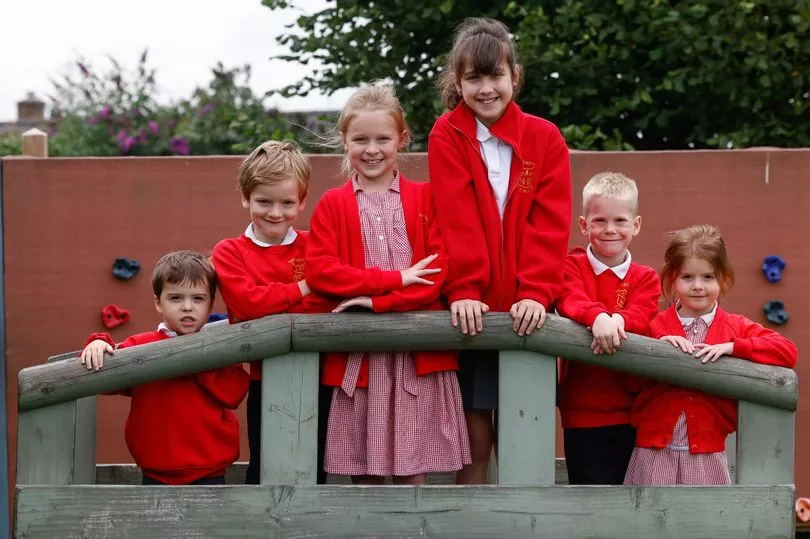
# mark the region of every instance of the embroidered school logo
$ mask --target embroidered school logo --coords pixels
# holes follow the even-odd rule
[[[535,163],[531,161],[523,161],[523,166],[520,177],[518,181],[517,188],[524,193],[531,193],[534,189],[534,177],[533,172],[535,167]]]
[[[305,261],[303,258],[292,258],[288,260],[291,265],[293,273],[292,275],[295,282],[300,281],[304,279]]]
[[[630,287],[629,283],[624,282],[618,287],[616,291],[616,303],[614,309],[619,310],[623,309],[626,303],[627,296],[629,292]]]

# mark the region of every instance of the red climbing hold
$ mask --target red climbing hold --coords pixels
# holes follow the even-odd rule
[[[101,312],[103,325],[109,329],[114,328],[128,322],[130,318],[130,311],[113,304],[109,304],[102,308]]]

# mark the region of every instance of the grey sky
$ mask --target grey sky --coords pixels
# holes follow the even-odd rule
[[[22,1],[0,0],[0,50],[4,52],[0,65],[0,121],[16,120],[16,102],[32,91],[41,97],[51,90],[50,77],[64,71],[79,56],[86,57],[93,66],[108,67],[107,53],[127,67],[134,66],[144,48],[149,47],[149,65],[157,69],[157,81],[161,88],[161,95],[167,98],[188,96],[195,86],[206,84],[210,79],[210,68],[221,60],[227,67],[250,63],[253,69],[252,86],[258,93],[279,87],[299,79],[308,72],[308,67],[268,59],[284,51],[275,41],[276,36],[302,12],[290,10],[281,13],[262,6],[260,0],[139,0],[133,3],[105,0],[28,0]],[[275,97],[267,103],[283,110],[334,109],[341,107],[350,92],[344,91],[333,97],[315,96],[285,100]],[[326,0],[295,0],[304,12],[312,13],[325,7]]]

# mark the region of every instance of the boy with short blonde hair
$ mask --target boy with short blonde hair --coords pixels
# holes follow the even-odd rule
[[[638,191],[635,181],[620,173],[605,171],[592,177],[583,190],[583,215],[579,217],[580,231],[590,241],[586,249],[574,250],[565,262],[564,291],[556,305],[560,314],[590,329],[593,335],[592,349],[595,354],[611,354],[619,349],[628,332],[646,334],[650,321],[658,311],[658,300],[662,289],[655,269],[633,262],[628,247],[641,228],[641,218],[638,214]],[[627,389],[627,377],[621,373],[596,366],[564,361],[561,373],[558,404],[563,424],[566,459],[570,484],[622,484],[635,441],[635,432],[628,419],[633,396]]]

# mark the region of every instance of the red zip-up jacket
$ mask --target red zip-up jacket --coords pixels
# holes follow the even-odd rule
[[[682,411],[686,413],[687,429],[691,453],[710,453],[724,451],[727,436],[735,431],[737,426],[737,401],[671,385],[663,382],[655,382],[643,389],[636,399],[631,411],[631,422],[637,429],[636,447],[663,449],[670,444],[674,427]],[[793,368],[797,362],[798,352],[793,343],[777,333],[740,315],[730,314],[718,307],[704,342],[710,344],[733,342],[733,356],[763,364]],[[668,335],[686,336],[674,305],[655,316],[650,326],[651,336],[658,338]],[[710,363],[701,368],[713,368]]]
[[[591,327],[596,317],[602,313],[612,314],[618,313],[625,319],[625,331],[643,335],[647,335],[650,320],[658,313],[658,299],[661,293],[660,279],[653,268],[632,262],[624,279],[620,279],[612,270],[607,270],[597,276],[584,250],[578,249],[566,258],[564,291],[555,305],[560,314],[584,326]],[[629,391],[626,374],[594,365],[563,360],[558,394],[558,404],[564,428],[597,427],[629,423],[629,415],[634,395]]]
[[[351,180],[340,187],[329,190],[321,197],[310,219],[310,239],[307,251],[306,280],[311,289],[323,296],[333,298],[332,306],[337,305],[342,299],[360,296],[371,296],[374,312],[401,312],[419,310],[445,310],[440,298],[441,287],[447,275],[447,256],[438,227],[434,219],[429,184],[413,183],[400,174],[400,193],[407,232],[412,251],[412,262],[417,262],[432,254],[440,255],[427,267],[441,269],[438,274],[431,275],[432,285],[416,284],[403,288],[400,271],[384,271],[378,268],[366,268],[360,219],[356,197]],[[413,351],[412,355],[417,375],[458,369],[457,351]],[[340,387],[344,378],[348,357],[348,353],[325,353],[323,357],[322,384]],[[368,387],[368,361],[364,356],[356,387]]]
[[[165,483],[177,485],[189,484],[198,479],[223,475],[225,471],[239,456],[239,423],[234,412],[246,395],[250,379],[240,363],[226,368],[169,379],[155,381],[135,386],[123,393],[131,396],[131,408],[125,424],[125,441],[136,464],[141,467],[144,475]],[[160,331],[152,331],[131,336],[116,347],[120,349],[164,340],[172,337]],[[93,333],[85,346],[97,338],[116,346],[108,333]]]
[[[444,291],[450,302],[463,299],[483,300],[493,311],[508,311],[517,300],[534,299],[549,309],[561,290],[563,278],[563,263],[567,253],[572,214],[572,188],[568,148],[557,127],[547,120],[525,113],[511,101],[501,118],[488,128],[492,134],[512,147],[513,153],[506,204],[502,221],[488,176],[487,169],[476,135],[476,117],[463,101],[456,108],[440,117],[434,125],[429,137],[428,151],[429,169],[437,217],[450,258],[450,270]]]

